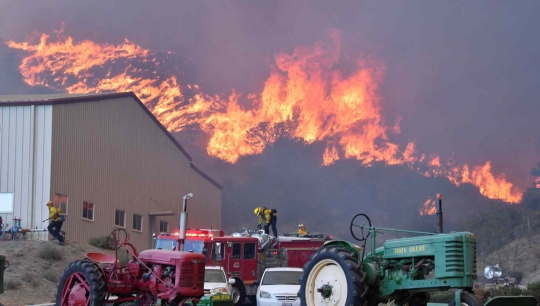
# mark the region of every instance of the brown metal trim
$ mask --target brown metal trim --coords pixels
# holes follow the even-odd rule
[[[192,161],[192,157],[188,153],[178,142],[172,135],[159,121],[133,92],[119,92],[117,93],[108,93],[83,96],[79,96],[52,98],[45,100],[21,101],[10,101],[0,102],[0,106],[18,106],[41,105],[53,105],[86,102],[114,99],[125,97],[133,97],[137,102],[179,149],[182,151],[189,161]]]
[[[212,183],[217,187],[220,189],[223,189],[223,186],[222,186],[213,179],[208,175],[201,170],[192,163],[191,164],[191,168],[192,168],[202,176]]]

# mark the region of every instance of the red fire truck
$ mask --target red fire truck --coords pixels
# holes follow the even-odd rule
[[[265,269],[271,267],[298,267],[302,268],[309,259],[310,255],[320,248],[326,241],[333,238],[329,236],[317,235],[307,235],[299,237],[296,235],[280,236],[278,241],[261,231],[252,231],[244,228],[244,232],[227,235],[221,230],[195,229],[187,230],[184,245],[184,250],[204,254],[207,259],[207,265],[223,267],[230,277],[235,278],[232,295],[235,304],[240,305],[247,297],[254,302],[257,288],[255,283],[259,281]],[[177,245],[176,237],[177,233],[162,233],[154,236],[157,249],[175,249]]]

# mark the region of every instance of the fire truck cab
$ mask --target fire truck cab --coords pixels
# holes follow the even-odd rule
[[[279,241],[261,231],[251,231],[244,228],[244,232],[238,232],[231,235],[224,235],[223,231],[217,230],[195,229],[187,230],[184,245],[184,250],[200,253],[206,256],[207,265],[222,266],[230,278],[236,279],[232,289],[237,291],[235,304],[240,305],[247,297],[254,302],[257,289],[254,283],[259,281],[266,268],[273,267],[295,267],[302,268],[309,259],[310,255],[318,250],[330,237],[316,236],[299,237],[291,236],[280,236]],[[175,249],[177,245],[177,233],[162,233],[154,236],[156,243],[156,248],[167,249]]]

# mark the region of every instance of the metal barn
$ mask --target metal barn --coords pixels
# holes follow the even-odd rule
[[[195,193],[188,206],[190,228],[221,228],[221,192],[222,186],[194,165],[190,156],[176,140],[133,93],[115,93],[109,94],[0,96],[0,214],[6,223],[12,223],[13,217],[22,217],[22,228],[42,228],[47,226],[42,221],[48,218],[47,201],[52,200],[61,208],[66,217],[62,230],[66,231],[68,241],[86,242],[89,238],[107,235],[115,227],[125,228],[138,248],[152,248],[152,233],[160,231],[173,231],[177,228],[182,196],[190,192]],[[29,238],[46,240],[51,237],[46,233],[31,233]]]

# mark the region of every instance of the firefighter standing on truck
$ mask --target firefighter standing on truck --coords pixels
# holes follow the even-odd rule
[[[257,227],[259,229],[261,229],[263,221],[264,218],[265,223],[264,228],[265,234],[269,234],[269,229],[271,225],[272,227],[272,231],[276,239],[278,239],[278,233],[276,225],[277,223],[277,210],[275,209],[271,209],[258,207],[254,210],[255,216],[256,214],[259,218],[259,223]]]

